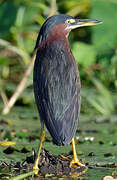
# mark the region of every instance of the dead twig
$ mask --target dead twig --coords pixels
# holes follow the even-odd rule
[[[4,104],[6,106],[8,102],[8,99],[5,93],[1,88],[0,90],[0,94]]]
[[[50,12],[48,16],[49,17],[55,14],[56,12],[57,14],[57,9],[56,0],[51,0],[50,8]]]
[[[11,108],[12,108],[19,96],[26,86],[26,83],[27,79],[31,72],[32,71],[35,58],[35,54],[34,54],[31,59],[31,62],[28,67],[26,71],[25,72],[24,76],[17,87],[15,92],[12,96],[8,102],[5,106],[2,112],[2,114],[6,115],[7,114],[8,114]]]

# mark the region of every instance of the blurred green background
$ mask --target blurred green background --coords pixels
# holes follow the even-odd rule
[[[70,45],[76,60],[79,66],[82,87],[81,96],[82,94],[81,117],[98,121],[105,120],[116,121],[117,105],[117,52],[117,0],[111,0],[63,0],[52,1],[48,0],[16,0],[8,1],[0,0],[0,96],[0,110],[2,114],[4,108],[8,101],[15,91],[25,72],[31,62],[31,54],[33,51],[38,33],[42,24],[48,16],[54,13],[62,13],[71,15],[78,18],[89,18],[102,20],[104,24],[93,27],[80,28],[72,31],[69,37]],[[15,106],[34,107],[36,112],[36,108],[33,93],[32,71],[25,84],[25,88],[16,101]]]
[[[7,141],[5,140],[16,142],[16,145],[10,149],[6,149],[0,142],[0,162],[4,161],[8,163],[12,162],[23,162],[27,157],[32,155],[32,146],[36,151],[39,141],[41,127],[40,126],[39,119],[33,93],[33,61],[32,54],[40,28],[48,16],[58,13],[68,14],[77,18],[89,18],[102,20],[103,24],[92,27],[79,28],[71,32],[69,36],[69,43],[79,67],[82,87],[81,91],[82,103],[78,129],[76,133],[76,137],[80,137],[79,141],[80,143],[78,152],[84,163],[86,163],[95,168],[98,163],[97,169],[89,169],[86,175],[92,179],[96,178],[101,180],[103,176],[115,174],[113,172],[117,166],[117,0],[42,0],[0,0],[0,137],[1,141]],[[71,146],[59,147],[52,145],[51,139],[49,134],[47,131],[45,142],[43,147],[55,154],[65,153],[70,154]],[[110,163],[115,163],[116,165],[109,169],[104,170],[104,167],[110,167]],[[90,140],[84,140],[87,136],[93,138],[93,142]],[[6,171],[4,165],[0,170],[4,174]],[[110,156],[105,157],[105,152],[110,154]],[[94,156],[90,156],[90,152],[94,152]],[[21,149],[26,148],[27,153]],[[8,108],[7,103],[12,109]],[[77,138],[76,139],[76,143],[78,143]]]

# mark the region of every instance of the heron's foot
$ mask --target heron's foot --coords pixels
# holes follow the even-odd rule
[[[39,170],[38,165],[35,163],[33,166],[33,171],[35,175],[37,175]]]
[[[79,166],[82,166],[80,167],[85,166],[84,164],[80,163],[81,162],[77,159],[73,159],[70,163],[70,168],[74,167],[75,168]]]
[[[38,163],[39,163],[39,159],[40,158],[36,157],[33,167],[33,171],[35,175],[37,175],[39,170]]]
[[[60,155],[60,158],[66,161],[69,161],[69,158],[64,156],[65,155]]]

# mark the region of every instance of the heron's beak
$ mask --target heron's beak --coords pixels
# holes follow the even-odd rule
[[[93,19],[74,19],[75,21],[74,22],[70,24],[69,28],[72,29],[78,28],[79,27],[88,26],[92,26],[103,23],[102,21]]]
[[[103,21],[92,19],[76,19],[75,22],[76,25],[81,26],[91,26],[95,25],[103,23],[101,22]]]

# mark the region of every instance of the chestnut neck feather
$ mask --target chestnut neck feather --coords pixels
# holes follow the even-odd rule
[[[60,40],[64,42],[65,46],[67,49],[67,50],[70,49],[69,46],[68,39],[67,38],[70,31],[66,31],[65,29],[65,25],[63,24],[58,24],[60,25],[55,25],[51,30],[47,38],[42,41],[39,46],[39,48],[44,48],[45,45],[53,42],[54,41],[55,41],[59,40],[60,42]]]

